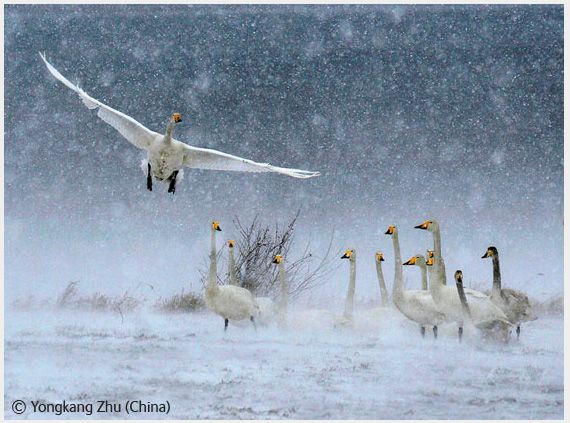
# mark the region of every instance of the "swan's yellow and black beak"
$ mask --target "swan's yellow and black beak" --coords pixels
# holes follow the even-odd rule
[[[353,254],[354,250],[346,250],[344,255],[340,257],[342,258],[340,259],[350,259]]]
[[[393,234],[395,230],[395,226],[394,225],[390,225],[389,227],[388,225],[387,232],[386,230],[385,234],[390,235],[392,235]]]
[[[212,224],[213,229],[217,231],[222,231],[222,230],[218,221],[213,221]]]
[[[404,265],[415,265],[416,263],[416,258],[415,256],[411,258],[406,262],[402,264]]]
[[[379,262],[385,261],[383,255],[383,253],[381,252],[376,252],[375,255],[376,261]]]
[[[461,270],[457,270],[454,275],[455,279],[457,283],[461,283],[463,277],[462,272]]]
[[[432,222],[428,220],[419,225],[415,226],[414,227],[414,228],[426,230],[430,227],[429,226]]]
[[[433,266],[434,260],[433,261],[433,256],[427,259],[429,260],[426,261],[426,265],[429,266]]]
[[[229,240],[228,239],[227,244],[229,248],[233,248],[235,245],[235,240]]]
[[[182,121],[182,118],[180,113],[174,113],[172,116],[173,121],[176,123],[178,123]]]
[[[484,259],[484,258],[493,257],[494,253],[493,249],[490,247],[489,247],[486,252],[481,258]]]
[[[434,250],[427,250],[427,256],[428,258],[432,258],[433,260],[434,256]]]
[[[276,255],[272,263],[275,264],[279,264],[281,262],[282,258],[282,256],[280,255]]]

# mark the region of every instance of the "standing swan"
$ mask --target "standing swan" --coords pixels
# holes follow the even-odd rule
[[[527,295],[523,292],[502,287],[498,250],[494,246],[490,246],[482,257],[483,259],[491,257],[493,266],[493,285],[491,293],[491,299],[506,315],[510,322],[517,325],[516,331],[517,335],[517,340],[520,336],[520,326],[521,322],[529,321],[535,318],[531,310],[530,302]]]
[[[434,245],[434,249],[428,251],[432,251],[432,256],[428,255],[428,258],[434,258],[433,270],[430,275],[430,278],[433,274],[436,277],[441,279],[444,286],[446,285],[446,276],[445,265],[444,260],[442,255],[441,238],[440,227],[438,222],[434,219],[430,220],[426,220],[421,224],[413,227],[417,229],[427,230],[432,233]]]
[[[158,181],[169,183],[168,192],[175,193],[176,182],[182,178],[182,171],[183,165],[190,168],[229,171],[262,172],[274,172],[297,178],[308,178],[319,176],[321,173],[295,169],[278,167],[265,163],[259,163],[243,158],[211,149],[194,147],[171,138],[174,128],[182,119],[180,113],[174,113],[169,121],[164,135],[150,130],[132,118],[114,109],[91,97],[81,89],[74,85],[47,61],[45,55],[40,53],[41,57],[50,73],[68,88],[77,93],[86,107],[90,109],[99,109],[97,114],[104,121],[113,127],[134,146],[147,151],[148,157],[144,171],[147,175],[147,190],[152,191],[153,176]]]
[[[437,338],[437,328],[445,319],[445,315],[438,310],[428,290],[426,261],[423,255],[416,255],[408,260],[402,265],[415,265],[419,267],[421,271],[422,286],[422,290],[407,290],[403,292],[406,304],[401,304],[402,309],[404,309],[403,314],[410,319],[420,324],[421,333],[423,338],[425,335],[425,326],[433,326],[434,337]]]
[[[379,284],[381,296],[381,301],[382,307],[387,307],[389,302],[388,295],[383,273],[382,266],[382,262],[384,261],[383,252],[376,252],[375,257],[377,276]]]
[[[224,318],[224,331],[226,331],[228,326],[229,320],[243,320],[249,318],[255,329],[255,318],[259,312],[259,308],[255,299],[251,292],[244,288],[230,285],[218,286],[217,281],[217,263],[216,240],[216,231],[222,231],[218,221],[213,221],[211,227],[211,240],[210,265],[205,294],[205,301],[207,306],[210,310]]]
[[[409,319],[420,324],[422,336],[425,336],[425,325],[433,326],[433,333],[435,338],[437,338],[437,326],[445,320],[445,314],[439,311],[430,295],[429,291],[417,290],[404,290],[403,285],[403,281],[402,262],[400,250],[399,238],[397,229],[394,225],[390,225],[385,234],[392,236],[393,245],[395,257],[395,274],[393,288],[393,302],[401,313]],[[403,264],[409,265],[418,263],[417,255]],[[425,258],[422,263],[425,265]]]
[[[283,326],[286,325],[288,303],[288,299],[289,295],[288,286],[286,279],[285,264],[285,258],[281,255],[276,255],[272,263],[279,265],[280,296],[280,299],[278,307],[278,318],[279,324]]]

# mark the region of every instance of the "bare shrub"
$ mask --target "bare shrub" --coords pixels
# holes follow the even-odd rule
[[[202,297],[192,292],[185,293],[183,289],[182,292],[167,298],[160,298],[155,302],[155,307],[161,311],[176,313],[193,312],[201,310],[206,306]]]
[[[279,290],[278,267],[272,263],[275,255],[280,254],[284,256],[286,260],[287,281],[289,286],[289,294],[292,299],[298,298],[303,292],[321,285],[326,281],[326,277],[335,269],[332,264],[331,251],[333,236],[322,255],[313,254],[308,242],[302,250],[296,248],[292,249],[294,244],[295,226],[300,213],[300,209],[291,220],[285,225],[276,224],[272,225],[261,223],[258,214],[249,224],[245,224],[236,217],[233,222],[238,234],[236,241],[236,266],[238,270],[238,279],[243,287],[248,289],[257,296],[277,297]],[[222,253],[226,247],[218,252],[218,282],[229,284],[227,257],[222,257]],[[202,284],[205,284],[207,277],[207,266],[200,271]]]

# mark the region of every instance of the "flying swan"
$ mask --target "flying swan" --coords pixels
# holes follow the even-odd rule
[[[131,117],[116,110],[91,97],[79,87],[74,85],[47,61],[45,54],[39,54],[52,75],[70,89],[77,93],[86,107],[90,109],[98,109],[98,116],[104,121],[113,127],[131,143],[138,148],[147,151],[147,160],[143,164],[143,170],[147,176],[147,190],[152,191],[153,178],[159,181],[169,184],[168,192],[175,193],[177,181],[182,179],[184,166],[191,168],[228,171],[259,172],[274,172],[297,178],[308,178],[319,176],[319,172],[310,171],[273,166],[267,163],[260,163],[212,149],[194,147],[171,138],[174,127],[183,119],[179,113],[174,113],[169,121],[164,135],[150,130]]]

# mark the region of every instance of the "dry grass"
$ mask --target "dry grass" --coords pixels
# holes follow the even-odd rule
[[[62,294],[58,298],[56,304],[59,308],[69,308],[93,311],[113,311],[121,314],[132,311],[139,307],[144,301],[144,299],[131,296],[126,290],[121,296],[112,297],[98,292],[88,295],[80,295],[78,288],[77,289],[78,282],[70,282],[67,286]]]
[[[178,313],[184,313],[200,311],[206,306],[202,297],[192,292],[184,292],[184,289],[182,292],[167,298],[159,298],[155,304],[155,308],[163,312]]]

